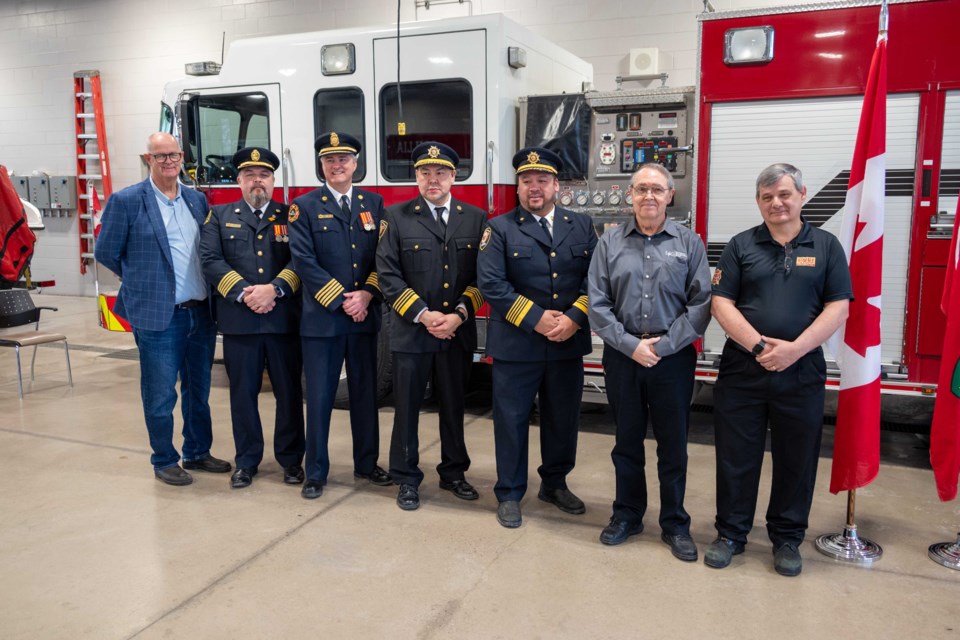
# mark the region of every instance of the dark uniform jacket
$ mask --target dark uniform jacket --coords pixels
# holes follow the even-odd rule
[[[329,189],[324,186],[295,199],[292,204],[289,218],[290,244],[295,269],[303,284],[303,315],[300,335],[308,337],[331,337],[356,333],[374,333],[379,330],[381,313],[379,301],[381,297],[375,263],[379,224],[383,214],[383,198],[377,194],[353,188],[349,220]],[[357,323],[341,309],[344,300],[343,292],[365,290],[374,294],[364,321]],[[369,222],[363,223],[363,217],[369,217]]]
[[[215,206],[209,213],[201,230],[200,255],[204,276],[214,291],[218,329],[225,334],[249,334],[294,333],[298,331],[300,311],[300,297],[296,294],[300,287],[300,280],[293,270],[287,235],[288,206],[272,201],[265,205],[260,221],[245,201],[241,200],[234,203]],[[236,301],[244,288],[256,284],[272,284],[280,287],[284,295],[278,299],[276,307],[268,314],[256,314],[242,301]]]
[[[542,229],[535,216],[519,207],[512,211],[492,219],[482,237],[478,265],[478,283],[481,292],[491,307],[487,337],[487,353],[496,360],[521,361],[557,360],[584,356],[592,350],[588,321],[587,282],[588,269],[597,240],[591,217],[556,206],[553,219],[553,239]],[[533,330],[546,310],[560,310],[579,325],[581,329],[565,342],[555,343]]]
[[[398,317],[391,324],[391,350],[408,353],[435,352],[447,348],[448,341],[435,338],[415,318],[424,309],[452,313],[461,302],[466,306],[468,318],[456,331],[455,340],[459,340],[466,351],[474,351],[477,343],[475,315],[484,302],[476,283],[476,265],[480,238],[487,216],[480,208],[450,198],[446,236],[441,238],[441,231],[429,205],[422,197],[390,207],[383,223],[377,262],[380,285],[387,303]]]

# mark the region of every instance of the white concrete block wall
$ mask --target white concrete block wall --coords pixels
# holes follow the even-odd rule
[[[41,170],[53,175],[75,175],[72,72],[83,69],[100,69],[114,190],[140,181],[144,174],[138,155],[142,153],[146,136],[158,126],[160,88],[169,79],[182,76],[184,62],[220,59],[222,42],[244,37],[394,23],[398,10],[394,0],[75,0],[0,0],[0,162],[22,176]],[[616,76],[628,74],[628,50],[638,47],[659,47],[662,69],[670,74],[669,85],[694,84],[698,14],[703,8],[702,0],[482,0],[415,10],[413,0],[402,0],[401,19],[407,21],[499,12],[558,43],[595,65],[595,89],[614,89]],[[47,218],[32,265],[35,278],[56,280],[56,293],[93,295],[92,275],[80,276],[77,219],[73,217]],[[717,11],[788,4],[772,0],[711,0]]]

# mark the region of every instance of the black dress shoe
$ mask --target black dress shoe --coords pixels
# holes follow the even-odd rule
[[[354,477],[358,479],[366,479],[372,484],[379,486],[390,486],[394,483],[390,475],[376,464],[374,468],[370,473],[365,474],[354,471]]]
[[[233,473],[230,480],[230,484],[231,488],[238,489],[247,487],[251,485],[253,477],[258,472],[255,470],[237,468]]]
[[[689,534],[676,534],[672,535],[664,532],[661,536],[662,541],[671,546],[672,554],[678,559],[689,562],[697,561],[698,556],[698,551],[695,543]]]
[[[628,537],[641,533],[643,530],[643,526],[642,522],[633,523],[620,519],[615,516],[610,519],[609,524],[603,529],[600,535],[600,541],[606,545],[617,545],[626,541]]]
[[[522,522],[522,515],[519,501],[503,501],[498,504],[497,519],[500,525],[506,528],[517,528],[521,526]]]
[[[160,470],[155,470],[155,476],[164,483],[175,486],[185,486],[191,484],[193,480],[192,476],[181,468],[178,464],[175,466]]]
[[[188,461],[184,460],[183,465],[184,469],[205,471],[212,473],[226,473],[231,471],[232,465],[227,461],[218,459],[208,454],[204,458]]]
[[[585,513],[585,505],[579,498],[566,488],[558,489],[551,489],[541,486],[538,496],[540,500],[553,504],[558,507],[561,511],[572,514],[581,514]]]
[[[284,468],[283,471],[283,482],[286,484],[296,485],[300,484],[304,481],[305,475],[302,466],[298,464],[294,464]]]
[[[416,486],[409,484],[401,484],[398,492],[397,503],[398,507],[404,510],[410,511],[418,509],[420,505],[419,492]]]
[[[441,480],[439,484],[440,488],[451,492],[457,497],[464,500],[478,500],[479,494],[471,484],[465,480],[455,480],[451,482],[446,482]]]
[[[720,569],[727,567],[731,562],[734,555],[742,554],[744,550],[743,544],[721,536],[716,538],[706,550],[705,554],[704,563],[708,566],[713,568]]]
[[[316,481],[307,481],[302,488],[301,493],[302,497],[306,499],[316,499],[323,495],[323,483]]]

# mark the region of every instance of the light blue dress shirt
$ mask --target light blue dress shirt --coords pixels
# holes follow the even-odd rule
[[[150,180],[158,203],[172,256],[175,279],[175,303],[179,304],[191,300],[203,300],[207,298],[207,286],[203,277],[199,253],[199,227],[184,199],[181,191],[182,187],[177,184],[177,196],[171,200]]]

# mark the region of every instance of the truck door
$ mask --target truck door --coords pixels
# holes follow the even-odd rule
[[[450,145],[459,155],[461,160],[456,183],[484,184],[488,177],[484,160],[488,130],[485,104],[486,88],[486,30],[479,29],[449,33],[403,36],[400,42],[400,91],[398,100],[397,81],[397,37],[374,39],[374,76],[376,125],[378,154],[377,181],[388,203],[413,197],[417,192],[396,188],[413,183],[414,176],[410,153],[421,142],[435,140]],[[407,134],[400,135],[397,128],[401,104]],[[474,200],[460,195],[464,200]]]
[[[185,152],[184,166],[187,173],[206,192],[211,205],[236,200],[239,196],[236,167],[232,165],[232,157],[237,150],[249,146],[268,147],[281,158],[283,149],[280,110],[280,90],[278,84],[267,84],[185,90],[180,96],[177,105],[177,115],[181,144]],[[278,171],[276,177],[276,188],[284,186],[284,172]]]

